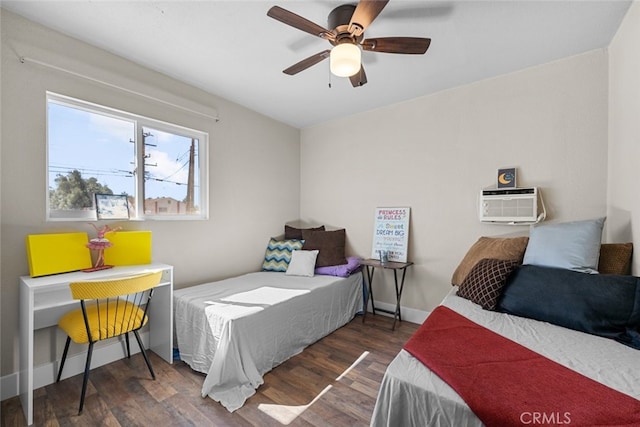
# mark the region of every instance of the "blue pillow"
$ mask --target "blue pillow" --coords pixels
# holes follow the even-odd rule
[[[531,228],[529,240],[524,256],[523,264],[543,266],[567,269],[587,273],[597,273],[602,233],[605,217],[599,219],[552,224],[536,225]]]
[[[568,328],[613,339],[631,347],[640,349],[640,278],[632,276],[588,274],[562,269],[525,265],[517,268],[510,277],[499,301],[497,310],[508,313],[551,323]]]

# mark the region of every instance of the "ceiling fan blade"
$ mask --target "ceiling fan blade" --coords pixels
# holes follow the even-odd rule
[[[335,39],[335,35],[330,31],[319,25],[312,22],[296,14],[278,6],[272,6],[266,14],[270,17],[293,27],[318,37],[329,40]]]
[[[366,39],[361,43],[363,50],[367,51],[391,53],[406,54],[424,54],[429,47],[432,39],[427,38],[405,37],[384,37],[382,38],[376,38]]]
[[[309,57],[289,67],[282,72],[289,75],[294,75],[316,64],[329,57],[330,53],[329,48],[327,50],[320,52]]]
[[[350,77],[349,78],[353,87],[358,87],[362,86],[367,83],[367,79],[363,64],[358,72]]]
[[[361,0],[358,4],[351,18],[348,31],[353,35],[357,37],[361,35],[365,30],[376,18],[386,5],[389,0]]]

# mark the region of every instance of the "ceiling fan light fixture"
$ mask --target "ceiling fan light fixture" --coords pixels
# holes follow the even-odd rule
[[[361,64],[361,53],[360,49],[356,44],[348,43],[341,43],[331,49],[330,58],[330,71],[335,75],[339,77],[348,77],[354,75],[360,70]]]

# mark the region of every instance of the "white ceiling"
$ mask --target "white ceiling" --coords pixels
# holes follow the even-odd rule
[[[423,1],[392,0],[365,32],[365,37],[408,36],[432,38],[431,46],[425,55],[403,55],[363,52],[363,61],[368,79],[366,86],[353,88],[347,78],[330,77],[328,59],[294,76],[284,75],[282,70],[307,57],[330,47],[328,42],[267,17],[267,9],[276,4],[325,27],[328,12],[347,1],[107,1],[93,0],[57,1],[1,1],[2,7],[42,24],[301,129],[335,118],[372,109],[595,49],[607,47],[630,5],[631,0],[505,0]]]

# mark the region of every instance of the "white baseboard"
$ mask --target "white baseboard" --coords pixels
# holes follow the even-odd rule
[[[92,369],[115,361],[126,357],[126,344],[122,337],[119,339],[114,339],[106,344],[99,347],[94,347],[91,365]],[[45,386],[55,382],[60,360],[52,362],[34,367],[34,390]],[[84,372],[85,365],[88,346],[84,346],[85,350],[81,352],[67,357],[61,379],[64,379]],[[6,376],[0,377],[0,401],[20,395],[19,384],[19,373],[13,373]],[[136,339],[132,334],[130,337],[130,347],[132,355],[140,352]],[[144,332],[139,334],[144,346],[148,349],[149,341],[148,332]]]
[[[19,395],[18,388],[19,381],[18,373],[13,373],[5,376],[0,377],[0,400],[4,401],[9,398]]]
[[[431,313],[426,311],[401,306],[401,312],[402,320],[418,324],[422,324],[428,316]],[[375,302],[376,309],[382,309],[390,311],[395,311],[396,305],[382,302]],[[378,314],[390,317],[393,317],[393,314],[385,313],[387,312],[376,311],[376,316]],[[367,309],[368,312],[371,313],[371,305],[369,302]]]

